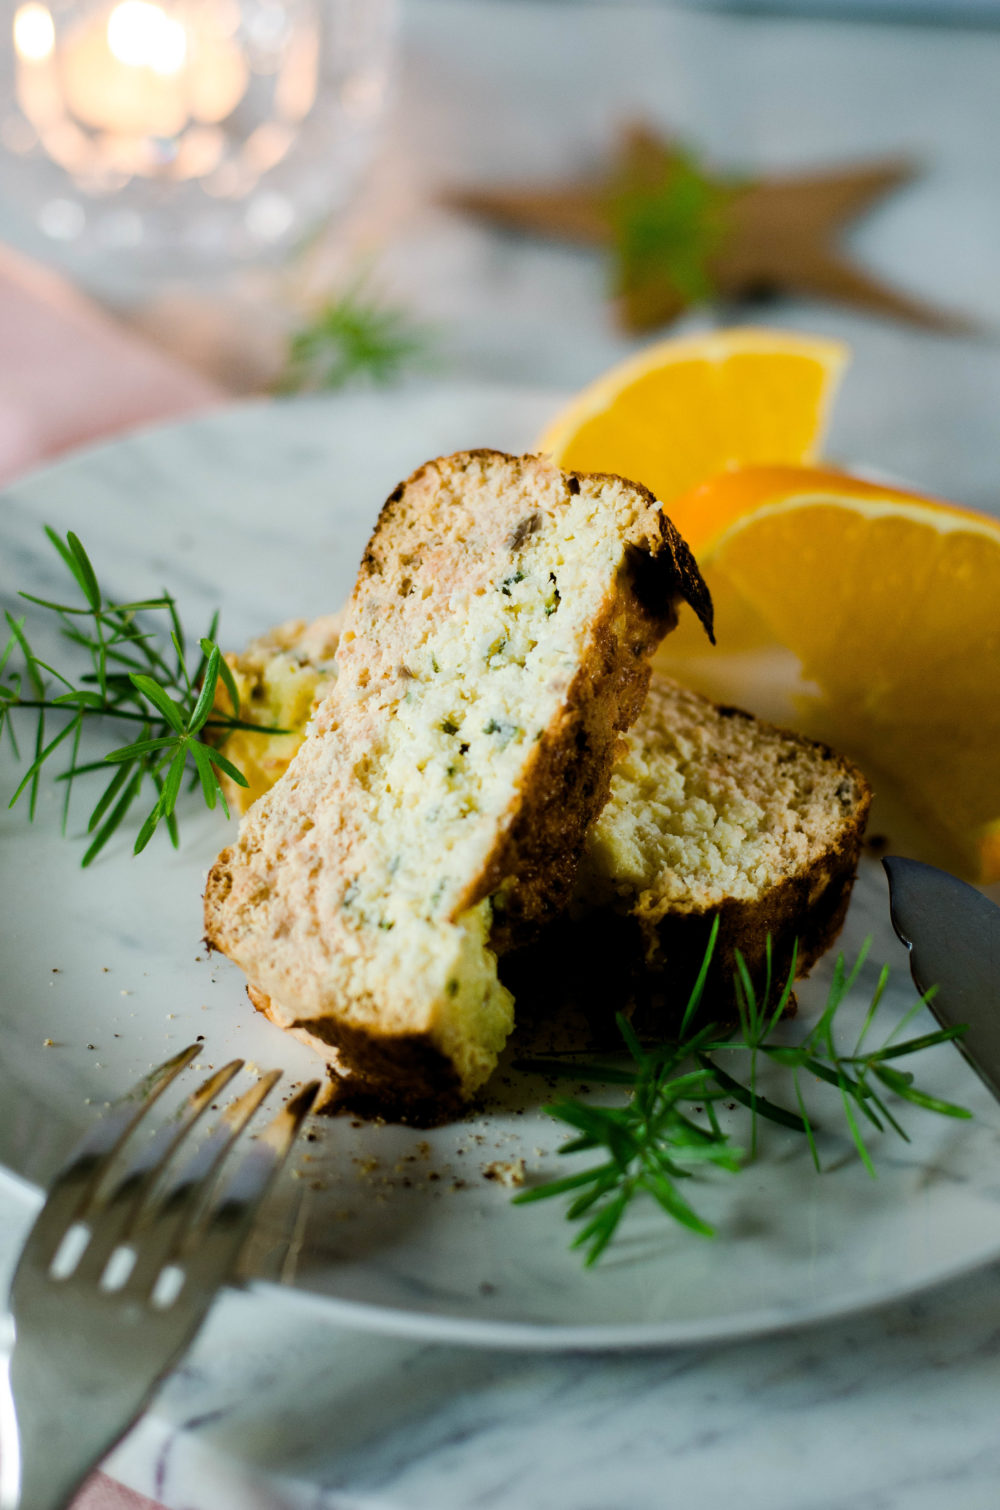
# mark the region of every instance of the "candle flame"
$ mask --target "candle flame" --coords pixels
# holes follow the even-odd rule
[[[146,0],[122,0],[111,13],[107,27],[107,40],[110,51],[118,61],[128,66],[150,68],[162,75],[176,74],[183,67],[187,51],[187,36],[183,26],[165,13],[161,7]]]
[[[13,35],[15,48],[19,56],[25,61],[40,62],[49,57],[53,51],[55,39],[55,30],[51,14],[47,7],[36,0],[31,0],[25,4],[21,5],[15,13],[13,24]]]

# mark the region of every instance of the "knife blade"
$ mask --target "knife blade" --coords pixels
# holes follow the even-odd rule
[[[891,918],[894,929],[909,951],[911,975],[921,994],[935,985],[938,989],[928,1005],[941,1026],[947,1028],[966,1024],[966,1032],[956,1040],[958,1048],[996,1098],[1000,1101],[1000,908],[974,887],[933,866],[906,858],[890,855],[882,860],[889,882]]]

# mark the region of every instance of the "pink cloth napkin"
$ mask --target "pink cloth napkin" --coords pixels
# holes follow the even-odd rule
[[[55,274],[28,262],[0,245],[0,485],[42,461],[72,447],[140,425],[208,407],[222,401],[226,395],[212,383],[132,336]],[[161,1510],[153,1502],[100,1473],[93,1475],[74,1503],[73,1510]]]
[[[84,443],[140,425],[216,404],[226,396],[211,382],[131,335],[58,276],[0,246],[0,486],[47,458]]]
[[[96,1473],[73,1502],[72,1510],[163,1510],[158,1504],[118,1483],[102,1473]]]

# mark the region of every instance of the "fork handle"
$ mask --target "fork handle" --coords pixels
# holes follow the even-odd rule
[[[14,1405],[13,1376],[20,1399],[40,1400],[32,1387],[30,1364],[15,1355],[13,1366],[8,1358],[0,1363],[0,1440],[4,1446],[0,1465],[0,1510],[65,1510],[89,1474],[132,1425],[144,1402],[130,1410],[133,1400],[124,1409],[129,1413],[124,1427],[114,1432],[123,1420],[122,1402],[92,1395],[89,1399],[73,1399],[64,1413],[56,1419],[45,1406],[18,1414]],[[47,1375],[36,1380],[43,1392],[51,1383]]]

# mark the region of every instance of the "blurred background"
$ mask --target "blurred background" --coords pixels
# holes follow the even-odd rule
[[[847,338],[862,376],[843,396],[853,443],[864,442],[873,398],[864,371],[881,374],[872,455],[929,486],[984,502],[997,468],[985,426],[1000,400],[996,345],[1000,306],[995,249],[1000,240],[1000,5],[990,0],[693,4],[505,0],[6,0],[0,6],[0,459],[6,444],[6,472],[109,426],[95,409],[63,424],[38,408],[60,408],[57,368],[67,366],[78,391],[91,362],[129,372],[124,338],[172,364],[144,406],[134,368],[118,424],[229,395],[437,377],[573,389],[646,340],[709,322],[787,324]],[[559,222],[560,193],[612,185],[626,130],[638,127],[683,154],[689,187],[733,186],[893,164],[897,180],[817,229],[862,274],[918,308],[911,318],[843,293],[762,276],[745,288],[696,287],[671,316],[628,330],[614,299],[620,249]],[[979,455],[957,484],[931,436],[919,456],[880,444],[922,373],[930,372],[952,428],[949,451]],[[541,225],[484,210],[481,197],[503,190],[543,197]],[[787,243],[792,210],[765,229],[774,247]],[[669,235],[698,237],[698,208]]]

